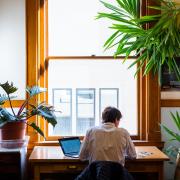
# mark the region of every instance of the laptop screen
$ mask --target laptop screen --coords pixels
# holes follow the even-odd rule
[[[67,138],[59,139],[60,144],[62,149],[65,155],[66,154],[79,154],[80,148],[81,143],[79,138],[77,137],[73,137],[71,138]]]

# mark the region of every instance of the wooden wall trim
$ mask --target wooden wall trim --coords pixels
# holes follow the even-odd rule
[[[38,84],[39,86],[44,88],[45,86],[45,65],[44,67],[45,61],[45,57],[46,51],[45,44],[46,46],[44,35],[45,37],[45,23],[44,25],[45,14],[44,12],[46,7],[46,3],[44,3],[48,1],[44,0],[40,0],[39,3],[38,20],[38,41],[39,39],[38,47],[38,51],[39,56],[38,59],[39,59],[38,64],[38,68],[39,72],[38,77]],[[41,129],[46,133],[45,125],[46,123],[43,118],[38,118],[39,122],[38,122]],[[40,102],[44,102],[46,100],[45,95],[45,93],[41,93],[39,98]],[[42,141],[45,139],[41,136],[40,135],[40,140]]]
[[[161,98],[161,107],[180,107],[180,100],[178,99],[164,99],[162,100]]]
[[[38,79],[38,32],[38,1],[40,0],[26,0],[26,25],[27,33],[26,31],[27,41],[27,86],[32,86],[37,85]],[[33,129],[29,127],[27,127],[27,133],[30,137],[30,143],[32,143],[38,141],[38,137],[37,133],[35,133]],[[34,101],[30,103],[36,103],[38,99],[34,98]],[[37,121],[37,119],[35,117],[30,120],[32,121]]]
[[[12,105],[14,108],[18,108],[19,107],[23,104],[24,100],[11,100],[12,104]],[[9,102],[5,102],[5,104],[3,105],[5,108],[9,108],[10,107],[10,103]]]
[[[145,84],[144,96],[142,97],[144,100],[141,105],[147,108],[141,110],[143,111],[141,112],[146,111],[146,118],[145,116],[146,121],[142,120],[143,125],[142,128],[144,129],[146,129],[146,140],[151,141],[160,141],[161,139],[161,133],[159,124],[160,122],[160,87],[158,82],[158,78],[157,74],[155,75],[151,74],[153,73],[151,71],[149,74],[145,76],[144,80],[142,80],[143,85]],[[142,15],[150,15],[160,13],[152,9],[149,9],[148,6],[152,6],[157,5],[157,2],[156,1],[148,0],[142,0],[142,6],[144,7],[142,13]],[[149,28],[153,26],[155,24],[149,24],[144,28]],[[142,132],[143,134],[145,130]]]

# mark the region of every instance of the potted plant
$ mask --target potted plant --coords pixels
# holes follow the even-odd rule
[[[17,88],[11,83],[7,82],[3,84],[0,84],[0,87],[4,90],[5,94],[0,94],[0,140],[2,140],[23,139],[25,135],[26,126],[31,126],[37,132],[42,136],[44,137],[44,133],[43,132],[36,123],[32,122],[30,122],[30,118],[34,116],[40,116],[48,122],[54,126],[57,124],[56,117],[54,113],[54,111],[53,106],[48,105],[44,102],[37,103],[36,105],[31,104],[31,100],[36,96],[41,93],[46,91],[46,89],[35,86],[31,87],[27,87],[26,90],[28,94],[28,98],[24,100],[24,101],[18,110],[16,114],[14,108],[13,109],[11,100],[16,96],[12,96],[12,94],[16,92]],[[2,105],[7,101],[10,103],[10,107],[11,111],[9,111]],[[27,105],[29,107],[26,109]]]
[[[132,67],[133,65],[137,65],[137,70],[136,75],[142,68],[144,75],[148,74],[151,70],[155,73],[158,71],[159,83],[161,79],[161,69],[163,64],[167,64],[170,71],[173,70],[176,74],[177,78],[180,79],[180,72],[175,60],[180,54],[180,23],[178,22],[178,18],[180,15],[180,8],[177,3],[170,0],[160,0],[156,1],[162,6],[151,6],[147,8],[151,8],[159,12],[155,15],[140,16],[139,11],[139,6],[140,0],[116,0],[116,4],[112,3],[100,2],[106,7],[109,12],[99,12],[96,19],[105,18],[112,20],[114,22],[110,28],[114,30],[114,32],[107,40],[104,45],[105,49],[106,50],[115,46],[117,47],[115,52],[114,57],[121,55],[125,55],[125,61],[132,53],[137,56],[137,59],[128,67]],[[155,25],[146,29],[144,27],[153,21]]]
[[[172,146],[172,145],[165,149],[165,151],[167,154],[169,156],[173,158],[174,156],[176,159],[176,167],[174,179],[177,180],[179,180],[180,178],[180,116],[178,112],[176,110],[176,113],[174,114],[171,112],[170,111],[171,118],[174,124],[177,129],[177,132],[174,132],[173,130],[169,128],[165,125],[161,124],[161,126],[164,130],[170,137],[169,136],[169,141],[175,141],[176,143],[176,144]]]

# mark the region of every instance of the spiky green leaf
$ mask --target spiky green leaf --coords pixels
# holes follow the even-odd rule
[[[177,110],[175,116],[171,111],[170,114],[172,119],[175,125],[180,132],[180,117],[178,112]]]
[[[140,64],[138,71],[142,68],[144,68],[144,59],[146,59],[146,65],[144,71],[145,76],[151,71],[155,74],[157,71],[159,75],[159,83],[161,79],[161,67],[165,62],[174,71],[179,81],[180,79],[180,71],[175,62],[174,57],[180,56],[180,24],[177,20],[180,15],[180,9],[175,3],[170,0],[169,1],[161,0],[158,3],[162,5],[160,6],[147,7],[151,9],[159,10],[159,14],[152,15],[139,17],[138,8],[139,0],[116,0],[116,5],[112,3],[101,2],[109,11],[109,13],[105,12],[100,12],[99,15],[100,18],[107,18],[115,22],[115,25],[113,22],[111,28],[117,31],[105,42],[105,50],[116,46],[116,48],[114,57],[126,54],[125,60],[132,54],[136,51],[139,56],[143,56],[143,58],[138,58],[138,61],[135,61],[134,65]],[[144,29],[143,26],[151,22],[156,22],[156,24],[148,29]],[[131,37],[133,42],[132,44],[130,39],[122,39],[127,36]],[[116,36],[116,32],[121,33],[121,36]],[[148,52],[145,54],[142,52]]]
[[[173,138],[170,140],[175,140],[179,142],[180,142],[180,134],[176,133],[172,130],[165,126],[166,125],[161,124],[161,127]]]

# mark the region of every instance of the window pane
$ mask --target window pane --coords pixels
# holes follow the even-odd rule
[[[49,44],[49,52],[50,56],[61,56],[65,55],[69,56],[84,55],[88,56],[95,55],[113,55],[114,49],[108,50],[110,51],[103,52],[103,45],[107,39],[115,31],[107,27],[111,26],[112,22],[107,19],[94,20],[98,12],[107,12],[107,9],[103,7],[102,3],[99,2],[99,0],[48,0],[48,22]],[[112,0],[110,1],[116,1]]]
[[[60,135],[58,134],[65,135],[71,135],[72,133],[72,112],[71,108],[72,104],[72,94],[71,89],[62,89],[58,88],[60,89],[52,89],[53,104],[56,110],[57,111],[61,111],[56,113],[58,123],[57,124],[53,130],[51,131],[53,135]]]
[[[110,89],[106,88],[108,89],[100,89],[100,114],[101,116],[103,109],[104,111],[104,108],[108,106],[112,106],[118,108],[118,91],[119,93],[118,89],[119,91],[118,87],[117,89],[108,88]]]
[[[136,70],[135,66],[129,69],[126,68],[135,60],[127,60],[123,65],[121,60],[77,60],[64,60],[54,59],[49,61],[48,70],[48,95],[49,103],[52,104],[53,96],[53,89],[72,89],[72,107],[71,111],[72,119],[71,128],[64,126],[66,125],[61,124],[61,120],[58,120],[57,132],[62,136],[62,131],[59,129],[71,129],[70,135],[76,135],[84,132],[78,132],[77,125],[79,118],[96,119],[89,122],[93,123],[87,125],[90,126],[99,125],[101,122],[101,111],[104,106],[111,105],[115,106],[117,102],[117,105],[122,113],[123,117],[120,123],[120,127],[124,127],[133,135],[137,135],[137,80],[133,77]],[[56,100],[59,105],[58,110],[64,111],[61,115],[68,114],[68,107],[67,110],[63,104],[64,103],[60,103],[60,98],[56,96]],[[63,102],[70,98],[69,96],[65,95],[64,96],[61,90],[62,100]],[[53,132],[50,129],[50,134],[53,135]],[[96,109],[93,112],[93,107]],[[94,97],[94,103],[92,102]],[[61,119],[60,115],[58,119]],[[95,117],[92,115],[95,114]]]
[[[77,89],[76,93],[77,95],[77,122],[76,127],[77,131],[77,135],[84,135],[89,128],[95,125],[95,89]]]

